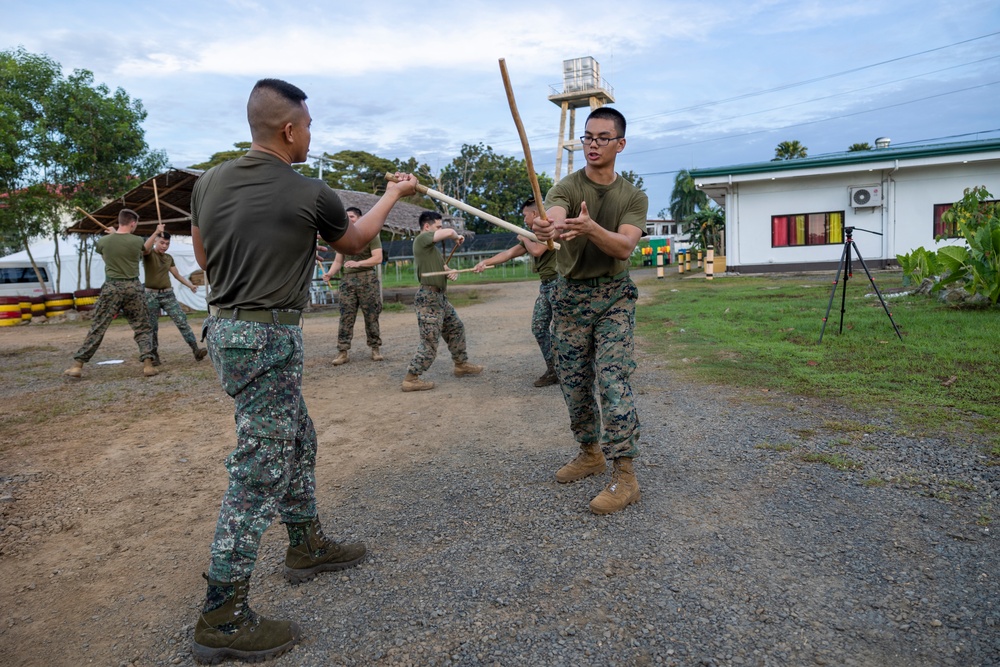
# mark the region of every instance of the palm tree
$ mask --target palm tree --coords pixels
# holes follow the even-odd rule
[[[792,140],[790,141],[783,141],[778,144],[775,150],[775,156],[771,161],[780,161],[807,157],[807,148],[801,144],[798,140]]]
[[[695,212],[708,206],[708,198],[706,194],[695,187],[695,183],[688,170],[682,169],[677,173],[669,205],[669,213],[672,220],[683,221],[693,216]]]
[[[863,142],[861,143],[854,143],[848,148],[848,152],[854,152],[867,151],[872,150],[871,145],[867,142]]]

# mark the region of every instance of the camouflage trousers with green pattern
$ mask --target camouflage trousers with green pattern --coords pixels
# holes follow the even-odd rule
[[[316,433],[302,396],[303,345],[301,328],[297,326],[239,321],[210,317],[206,322],[208,352],[224,390],[235,400],[236,446],[224,462],[229,474],[229,485],[222,502],[211,550],[210,578],[223,583],[250,578],[257,556],[261,537],[277,514],[284,523],[307,522],[317,515],[315,496]]]
[[[551,332],[553,316],[552,303],[552,296],[555,289],[556,281],[552,280],[546,283],[541,283],[538,296],[535,302],[531,323],[532,332],[541,351],[543,357],[548,367],[554,367],[554,357]]]
[[[185,342],[194,350],[198,349],[197,340],[189,325],[185,314],[181,308],[172,289],[156,292],[147,290],[145,295],[152,333],[152,346],[154,354],[158,357],[158,336],[159,314],[161,309],[165,312],[180,332]]]
[[[75,360],[86,363],[93,357],[100,345],[108,327],[120,311],[124,314],[133,332],[134,339],[140,351],[140,360],[153,359],[152,334],[148,316],[143,285],[138,279],[130,280],[121,280],[107,279],[103,285],[95,307],[90,329],[83,344],[74,356]]]
[[[415,295],[414,304],[417,315],[420,340],[417,352],[409,364],[408,373],[420,375],[429,369],[436,357],[439,338],[444,337],[454,363],[459,364],[468,360],[464,325],[444,293],[433,291],[425,286],[421,286]]]
[[[635,306],[639,291],[629,277],[624,278],[595,286],[569,282],[562,278],[557,279],[553,302],[553,331],[557,374],[569,412],[571,428],[575,438],[581,445],[599,443],[607,458],[636,457],[639,453],[638,447],[640,428],[629,378],[635,368],[634,351]]]
[[[338,350],[345,351],[350,350],[358,308],[363,314],[368,347],[381,347],[379,316],[382,311],[382,301],[378,277],[375,271],[365,271],[357,273],[344,274],[340,282],[338,299],[340,312],[338,339]]]

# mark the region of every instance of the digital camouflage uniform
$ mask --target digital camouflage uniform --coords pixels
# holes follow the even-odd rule
[[[421,285],[415,296],[414,303],[418,321],[419,339],[418,349],[408,367],[408,373],[419,376],[429,369],[436,357],[439,338],[444,337],[455,365],[468,361],[464,325],[446,296],[447,277],[443,275],[423,277],[423,273],[436,273],[444,270],[444,259],[433,242],[434,231],[420,233],[414,240],[413,249],[417,275]]]
[[[362,311],[364,320],[367,346],[373,348],[381,347],[379,316],[382,311],[381,291],[376,269],[372,267],[358,268],[345,268],[339,287],[339,300],[340,318],[338,336],[338,350],[345,351],[350,349],[358,308]],[[363,253],[346,256],[345,261],[363,261],[372,258],[372,249],[381,249],[381,241],[376,236]]]
[[[145,282],[146,290],[145,296],[151,329],[153,356],[158,359],[158,336],[159,314],[161,309],[167,314],[180,332],[184,340],[194,351],[198,350],[197,340],[177,299],[170,283],[169,272],[170,267],[175,265],[173,258],[167,253],[161,253],[154,250],[144,257]]]
[[[230,320],[211,317],[208,323],[208,352],[224,389],[235,401],[237,446],[225,461],[229,476],[229,486],[223,500],[211,550],[212,556],[209,577],[217,581],[235,581],[248,578],[252,573],[261,537],[278,513],[282,522],[305,522],[316,516],[315,489],[316,433],[302,397],[303,345],[301,327],[293,325],[280,325]]]
[[[555,280],[557,276],[555,251],[548,250],[538,257],[532,257],[533,263],[533,271],[539,274],[540,280],[539,294],[535,301],[531,323],[531,329],[548,368],[552,368],[554,364],[554,357],[551,332],[552,328],[553,312],[552,303],[555,287]],[[519,241],[520,245],[524,246],[523,241]]]
[[[100,345],[107,329],[119,311],[123,313],[133,331],[134,339],[140,351],[140,360],[153,359],[152,336],[142,283],[138,280],[139,264],[143,250],[143,240],[132,234],[113,233],[102,237],[98,242],[96,249],[106,260],[106,279],[95,307],[90,329],[83,344],[74,356],[75,361],[86,363],[93,357]]]
[[[302,397],[303,343],[298,319],[309,298],[309,279],[314,268],[317,231],[326,242],[336,242],[349,226],[347,216],[339,197],[321,181],[305,178],[278,158],[253,149],[244,156],[211,169],[199,178],[192,193],[192,224],[198,228],[206,256],[206,272],[212,285],[208,303],[215,313],[205,323],[209,354],[225,391],[234,398],[237,445],[226,461],[230,481],[220,509],[208,575],[213,581],[230,582],[248,579],[253,569],[261,536],[276,514],[284,521],[303,522],[316,518],[315,489],[316,433]],[[273,319],[288,315],[295,323],[275,323]],[[243,319],[263,316],[267,323]],[[253,270],[239,271],[239,265]]]
[[[561,242],[557,255],[557,266],[560,277],[556,282],[553,301],[553,330],[557,372],[570,417],[571,429],[579,444],[599,443],[607,459],[637,458],[640,427],[629,378],[635,368],[633,335],[638,292],[627,271],[628,261],[614,259],[583,236]],[[580,201],[586,201],[591,218],[607,230],[618,231],[625,223],[644,229],[648,206],[647,196],[619,175],[610,186],[593,183],[581,169],[560,180],[546,195],[545,208],[563,207],[570,218],[580,215]]]

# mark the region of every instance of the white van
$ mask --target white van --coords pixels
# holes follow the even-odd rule
[[[45,287],[38,281],[38,277],[34,269],[28,261],[22,264],[0,266],[0,296],[21,296],[32,297],[43,296],[46,292],[52,292],[51,279],[45,266],[39,266],[39,271],[45,283]]]

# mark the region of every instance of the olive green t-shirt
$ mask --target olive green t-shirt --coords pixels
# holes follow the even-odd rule
[[[172,287],[169,275],[169,271],[171,267],[176,266],[172,256],[166,253],[161,253],[153,249],[148,255],[143,256],[143,265],[145,276],[144,283],[145,287],[153,289],[166,289]]]
[[[242,157],[217,165],[200,176],[193,188],[191,200],[192,225],[198,228],[206,256],[206,274],[210,285],[209,304],[220,308],[301,310],[308,306],[310,282],[316,261],[317,232],[326,241],[332,243],[340,239],[348,228],[349,222],[342,202],[333,190],[322,181],[304,177],[283,161],[267,153],[251,150]]]
[[[364,261],[371,258],[374,250],[382,248],[381,240],[377,234],[363,251],[357,254],[345,256],[345,261]],[[368,267],[354,267],[350,268],[344,267],[343,272],[345,275],[350,274],[361,273],[376,270],[373,265]]]
[[[581,202],[586,201],[590,217],[602,227],[617,233],[622,225],[632,225],[644,231],[648,210],[648,200],[647,195],[619,175],[611,185],[600,185],[587,178],[584,170],[578,170],[563,178],[548,191],[544,205],[546,209],[556,206],[564,208],[570,218],[579,216]],[[556,253],[558,274],[573,279],[585,279],[617,275],[628,268],[629,260],[618,260],[606,254],[588,239],[582,236],[567,241],[560,241],[561,247]]]
[[[104,236],[97,241],[96,250],[102,257],[105,263],[105,275],[107,279],[126,280],[139,279],[139,263],[143,257],[144,243],[143,239],[133,234],[113,233]]]
[[[538,274],[542,281],[547,281],[557,277],[556,259],[556,252],[553,250],[546,250],[543,254],[537,257],[532,256],[533,264],[533,271]],[[527,248],[523,240],[519,240],[519,245],[523,246],[527,251]]]
[[[445,270],[444,258],[434,242],[434,231],[427,231],[419,234],[415,239],[413,245],[413,252],[417,276],[420,284],[439,288],[445,292],[447,284],[447,276],[443,275],[437,276],[424,277],[423,273],[431,273]]]

